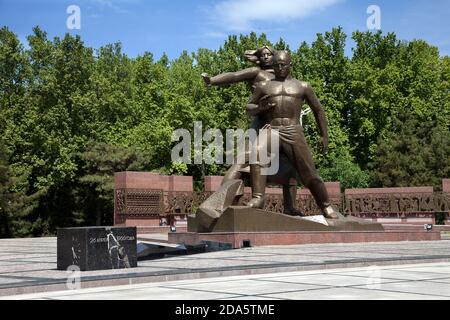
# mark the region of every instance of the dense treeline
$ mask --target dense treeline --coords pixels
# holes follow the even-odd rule
[[[244,83],[222,88],[206,88],[200,75],[203,71],[213,75],[223,72],[238,70],[251,65],[244,57],[244,50],[271,44],[264,35],[230,36],[219,50],[200,49],[192,54],[184,52],[172,62],[164,55],[157,62],[149,52],[132,59],[122,53],[120,44],[108,45],[97,50],[86,47],[80,38],[69,35],[49,40],[45,32],[36,27],[28,38],[26,49],[14,33],[5,27],[0,30],[0,236],[20,236],[52,234],[56,227],[112,223],[113,172],[125,170],[156,170],[163,173],[193,175],[198,183],[204,175],[222,174],[226,168],[220,165],[188,165],[172,163],[170,157],[172,130],[183,127],[193,132],[193,121],[202,120],[203,129],[247,127],[249,122],[244,106],[250,95],[249,87]],[[324,156],[313,150],[320,173],[325,180],[340,180],[343,187],[432,185],[439,187],[442,177],[450,177],[450,57],[439,55],[438,50],[423,41],[401,42],[392,34],[353,32],[355,45],[351,58],[344,54],[346,36],[339,27],[320,35],[312,44],[302,43],[294,51],[280,39],[273,47],[291,50],[293,57],[293,76],[311,83],[326,110],[329,121],[330,145],[328,154]],[[311,146],[316,146],[317,134],[313,117],[310,113],[303,122]]]

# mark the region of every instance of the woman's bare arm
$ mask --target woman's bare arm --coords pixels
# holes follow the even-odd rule
[[[202,76],[204,80],[207,85],[215,85],[219,86],[223,85],[227,85],[244,81],[250,81],[256,78],[261,69],[257,67],[248,68],[235,72],[229,72],[221,74],[211,77],[207,74],[203,72]]]

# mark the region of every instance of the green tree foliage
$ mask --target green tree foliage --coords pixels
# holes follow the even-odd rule
[[[290,48],[282,38],[272,44],[264,34],[231,35],[218,50],[200,49],[192,53],[185,52],[171,61],[165,54],[156,61],[149,51],[132,59],[123,53],[120,43],[106,45],[96,50],[86,47],[79,36],[49,39],[44,31],[36,27],[27,39],[27,50],[12,31],[3,26],[0,34],[0,236],[19,236],[53,234],[57,227],[80,225],[107,224],[112,222],[112,184],[114,172],[124,170],[155,170],[163,173],[193,175],[198,186],[205,175],[223,174],[227,167],[219,165],[171,163],[170,153],[174,144],[171,140],[173,130],[184,127],[193,135],[194,121],[202,121],[203,131],[217,127],[224,135],[227,128],[248,128],[250,121],[244,110],[250,95],[250,84],[242,83],[221,87],[206,87],[200,75],[203,71],[211,75],[244,69],[253,65],[244,57],[245,50],[267,45],[291,51],[294,77],[311,83],[327,113],[330,139],[329,153],[321,155],[316,147],[318,135],[313,115],[309,114],[302,119],[319,172],[326,181],[339,180],[343,188],[374,186],[432,185],[439,186],[441,178],[449,176],[450,82],[450,57],[440,55],[437,49],[420,40],[402,42],[392,33],[354,32],[351,37],[355,43],[351,58],[345,55],[346,35],[340,27],[318,35],[311,44],[302,41],[297,48]]]
[[[26,177],[19,177],[15,176],[9,163],[9,152],[0,140],[0,237],[23,236],[28,236],[33,229],[33,225],[30,221],[29,216],[37,207],[37,201],[42,194],[38,193],[28,196],[23,192],[24,188],[20,187],[27,183]]]
[[[374,181],[376,184],[388,187],[393,186],[413,186],[430,185],[439,186],[441,183],[441,177],[450,177],[450,135],[448,129],[439,124],[437,120],[421,121],[416,115],[408,113],[401,113],[394,120],[391,131],[389,131],[384,139],[380,141],[376,156],[374,175]]]
[[[90,225],[109,225],[113,224],[112,213],[114,208],[113,204],[114,198],[114,173],[122,171],[144,168],[148,166],[145,160],[140,153],[128,148],[116,146],[101,142],[91,142],[87,145],[87,149],[79,154],[81,165],[76,191],[76,195],[83,206],[76,215],[79,223],[86,223]]]
[[[10,190],[11,185],[10,170],[7,162],[6,153],[4,146],[0,145],[0,237],[6,237],[11,236],[11,218],[12,214],[11,209],[11,194]]]

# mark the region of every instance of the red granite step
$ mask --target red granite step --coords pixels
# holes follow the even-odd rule
[[[309,231],[287,232],[234,232],[200,233],[188,232],[184,233],[180,232],[172,233],[168,233],[168,243],[184,243],[190,245],[198,244],[202,241],[209,241],[225,243],[230,243],[233,248],[241,248],[247,246],[289,245],[320,243],[343,243],[366,242],[401,241],[424,241],[441,240],[441,235],[439,231],[427,231],[424,230],[420,231]]]
[[[170,233],[170,226],[137,226],[137,233],[140,234],[160,233]],[[177,232],[187,232],[187,226],[177,226],[176,229]]]
[[[422,224],[416,225],[418,224],[383,224],[383,226],[385,230],[394,231],[423,231],[424,229],[424,225]],[[432,230],[435,231],[450,231],[450,225],[432,225]]]

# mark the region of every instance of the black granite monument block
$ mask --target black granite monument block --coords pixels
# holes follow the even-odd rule
[[[113,269],[137,267],[137,250],[136,227],[77,227],[73,228],[59,228],[57,231],[57,270],[66,270],[70,266],[78,266],[81,271]]]

